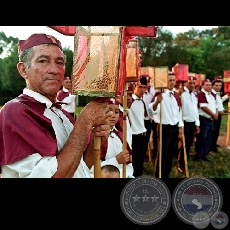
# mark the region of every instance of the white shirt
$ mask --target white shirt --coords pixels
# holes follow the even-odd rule
[[[170,91],[167,89],[166,88],[162,94],[163,99],[162,102],[157,105],[157,108],[154,112],[153,108],[153,104],[156,102],[157,98],[156,96],[154,100],[151,104],[150,102],[148,109],[150,113],[153,117],[154,114],[154,120],[156,123],[160,123],[168,125],[174,125],[178,124],[178,127],[180,127],[184,126],[182,119],[182,110],[180,109],[179,108],[175,97],[172,95],[170,94],[174,91]],[[161,104],[162,106],[162,121],[160,121],[160,114]]]
[[[115,133],[111,132],[110,136],[108,138],[108,145],[105,161],[101,161],[101,167],[105,165],[113,165],[117,167],[120,171],[120,178],[122,178],[123,174],[123,164],[119,164],[116,158],[116,157],[119,153],[123,151],[123,145],[120,139]],[[132,163],[128,163],[130,164],[126,164],[126,177],[129,178],[134,178],[133,173],[133,168]],[[91,175],[93,176],[94,171],[94,167],[92,167],[90,171],[91,171]]]
[[[42,157],[39,153],[35,153],[21,160],[16,162],[9,165],[1,166],[2,170],[2,178],[8,178],[12,177],[17,178],[50,178],[54,175],[57,170],[58,164],[56,156],[48,156]],[[34,98],[41,103],[45,103],[47,107],[45,110],[43,115],[51,120],[53,128],[55,132],[57,141],[58,151],[62,149],[67,140],[69,135],[73,129],[73,124],[69,120],[62,112],[62,111],[54,107],[51,108],[55,111],[53,113],[50,108],[52,106],[52,102],[48,99],[40,94],[28,89],[24,89],[22,93]],[[73,178],[90,178],[90,170],[89,170],[82,157],[79,166],[74,174]],[[42,141],[41,139],[36,141]],[[61,118],[63,121],[62,123]]]
[[[70,93],[68,97],[64,98],[61,102],[66,103],[68,104],[62,104],[62,108],[68,112],[70,113],[74,113],[75,112],[76,102],[75,104],[76,96],[77,95],[73,95]],[[65,92],[69,92],[69,90],[64,88],[64,86],[62,90]]]
[[[225,110],[223,105],[223,101],[219,93],[213,89],[212,90],[213,94],[217,95],[216,96],[216,100],[218,111],[222,112],[223,111]]]
[[[135,135],[143,133],[147,131],[145,127],[144,120],[145,116],[144,115],[144,101],[142,100],[136,100],[139,98],[134,94],[133,93],[132,97],[134,100],[130,107],[128,111],[128,114],[131,125],[131,129],[132,135]]]
[[[187,122],[195,122],[196,127],[197,126],[200,126],[199,116],[198,103],[198,99],[195,94],[194,91],[190,93],[186,86],[185,88],[184,86],[184,91],[181,95],[182,109],[183,120]]]
[[[199,109],[199,115],[203,116],[207,118],[211,118],[211,115],[210,115],[205,112],[204,111],[202,108],[202,107],[206,107],[210,109],[213,113],[216,113],[217,103],[216,104],[216,99],[214,97],[211,93],[212,92],[208,92],[203,89],[200,90],[205,93],[205,96],[207,100],[207,103],[199,103],[200,108]]]
[[[155,90],[153,86],[150,87],[150,91],[149,93],[147,89],[143,96],[143,100],[145,103],[148,115],[148,116],[143,119],[147,120],[152,120],[152,117],[150,113],[149,112],[148,107],[151,102],[154,95],[155,94]]]
[[[132,135],[130,123],[129,118],[130,117],[126,116],[126,129],[127,137],[127,141],[129,144],[130,148],[132,148]],[[123,108],[119,103],[119,109],[123,114]]]

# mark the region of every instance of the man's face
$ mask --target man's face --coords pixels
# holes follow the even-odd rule
[[[72,84],[70,79],[66,79],[62,82],[64,83],[62,84],[64,88],[70,90],[71,88],[71,84]]]
[[[57,46],[53,45],[47,45],[44,44],[33,47],[33,55],[31,59],[31,63],[29,68],[24,70],[22,76],[26,79],[29,90],[30,89],[43,95],[51,100],[54,100],[61,86],[64,79],[65,69],[65,64],[63,52]],[[18,66],[22,64],[19,63]]]
[[[135,87],[134,93],[139,97],[143,97],[143,96],[147,89],[147,85],[137,84],[136,89]]]
[[[196,80],[188,80],[186,84],[186,88],[187,87],[189,91],[194,91],[195,89],[196,84]]]
[[[215,82],[213,86],[212,87],[216,92],[220,92],[220,91],[222,87],[222,82]]]
[[[212,86],[211,82],[205,82],[203,86],[202,87],[205,91],[210,92],[211,92],[212,88]]]
[[[175,75],[168,75],[168,89],[171,90],[175,87],[176,79]]]

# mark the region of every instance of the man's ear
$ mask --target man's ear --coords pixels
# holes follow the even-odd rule
[[[27,76],[26,68],[23,62],[19,62],[17,65],[17,68],[20,74],[24,79],[28,79],[28,74]]]

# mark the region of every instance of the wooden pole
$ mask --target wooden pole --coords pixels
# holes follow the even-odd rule
[[[228,118],[227,123],[227,128],[226,143],[226,148],[229,144],[229,140],[230,132],[230,114],[228,114]],[[228,113],[230,112],[230,102],[228,102]]]
[[[94,178],[101,178],[101,164],[100,155],[101,141],[101,137],[94,137]]]
[[[184,156],[185,170],[187,179],[189,177],[189,173],[188,166],[187,158],[186,147],[185,142],[184,131],[184,127],[182,127],[182,137],[183,141],[182,139],[183,142]],[[183,115],[182,116],[183,118]]]
[[[128,82],[126,82],[125,85],[123,99],[123,151],[127,150],[127,118],[126,120],[128,112],[127,105],[127,94],[128,86]],[[123,171],[122,169],[123,174],[122,177],[125,178],[126,178],[126,163],[124,163],[123,166]]]
[[[159,135],[159,141],[160,139],[159,144],[159,178],[161,178],[161,174],[162,170],[161,168],[162,164],[162,102],[160,102],[160,120]],[[161,94],[163,92],[162,88],[161,90]]]
[[[184,160],[185,168],[186,176],[188,179],[189,175],[188,167],[187,156],[186,147],[184,133],[184,127],[182,127],[182,140],[183,144],[184,156]],[[182,112],[182,123],[183,121],[183,110],[181,106]],[[180,88],[183,88],[182,83],[180,83]]]

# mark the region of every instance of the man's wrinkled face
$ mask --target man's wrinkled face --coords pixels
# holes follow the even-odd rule
[[[33,47],[33,55],[31,59],[31,63],[29,68],[26,68],[23,63],[18,63],[18,67],[22,76],[26,79],[27,83],[27,87],[32,90],[39,93],[48,98],[53,100],[56,96],[57,92],[59,91],[61,86],[64,79],[65,69],[65,62],[64,55],[60,48],[55,45],[49,45],[44,44]]]

